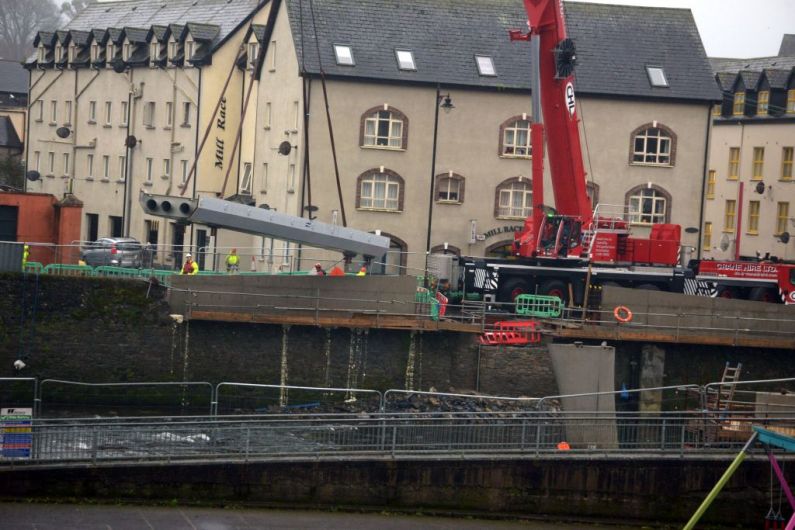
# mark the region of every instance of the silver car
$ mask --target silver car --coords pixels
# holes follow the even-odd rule
[[[130,268],[140,268],[142,264],[142,260],[143,248],[140,242],[133,238],[102,238],[91,243],[87,246],[83,248],[81,259],[88,265],[93,267],[100,266],[112,266]]]

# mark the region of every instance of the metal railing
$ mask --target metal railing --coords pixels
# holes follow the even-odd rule
[[[380,391],[369,389],[319,387],[223,382],[216,385],[213,403],[212,414],[217,415],[220,407],[227,415],[236,410],[245,412],[265,412],[274,407],[278,410],[288,409],[309,411],[319,408],[323,405],[346,403],[351,404],[361,400],[360,409],[376,412],[383,409],[383,396]],[[222,388],[227,388],[236,392],[227,398],[231,404],[225,407],[221,405]],[[300,402],[290,404],[289,398],[295,400],[297,396]]]
[[[32,427],[32,456],[28,463],[65,465],[104,462],[202,461],[218,460],[243,462],[276,458],[298,459],[309,458],[429,456],[451,458],[485,455],[505,457],[545,457],[564,454],[568,458],[576,454],[625,457],[641,454],[654,458],[680,458],[687,455],[722,454],[731,457],[750,437],[752,421],[746,416],[727,415],[719,422],[697,413],[688,414],[563,413],[528,412],[524,413],[473,413],[452,415],[435,413],[395,414],[231,417],[223,416],[206,417],[96,420],[34,420]],[[778,415],[754,422],[784,432],[795,432],[795,413]]]

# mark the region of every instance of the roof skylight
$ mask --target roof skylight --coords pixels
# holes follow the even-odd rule
[[[482,56],[476,55],[475,58],[479,74],[479,75],[484,76],[497,76],[493,61],[492,57],[488,56]]]
[[[396,56],[398,63],[399,69],[404,70],[417,70],[414,59],[413,52],[408,50],[395,50]]]
[[[337,65],[354,66],[355,64],[351,47],[347,45],[336,45],[335,43],[334,48]]]
[[[668,87],[669,85],[664,71],[662,67],[647,66],[646,68],[649,79],[652,86],[659,87]]]

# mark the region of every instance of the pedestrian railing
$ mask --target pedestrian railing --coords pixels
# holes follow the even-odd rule
[[[556,296],[522,294],[517,296],[515,300],[515,310],[516,314],[526,316],[542,318],[556,318],[560,316],[563,310],[563,304],[560,298]]]

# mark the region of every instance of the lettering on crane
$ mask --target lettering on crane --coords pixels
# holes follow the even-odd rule
[[[571,117],[573,117],[575,111],[576,105],[573,85],[570,81],[566,86],[565,92],[566,106]]]

